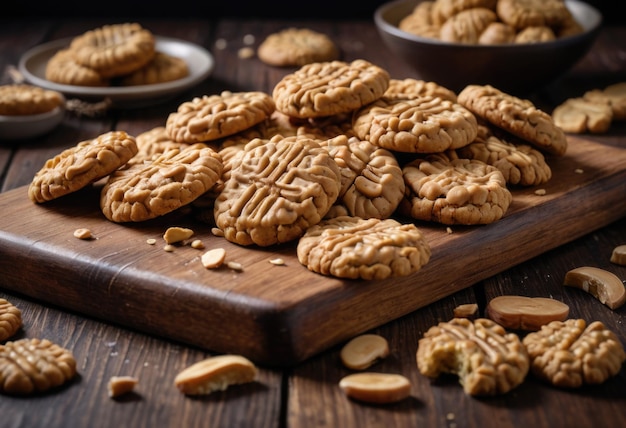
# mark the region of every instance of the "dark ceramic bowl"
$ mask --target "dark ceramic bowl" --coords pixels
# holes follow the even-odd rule
[[[561,38],[554,41],[530,44],[475,45],[444,42],[414,35],[399,29],[397,24],[408,15],[421,0],[396,0],[382,5],[375,11],[374,20],[378,30],[385,44],[400,58],[410,65],[418,74],[417,78],[437,83],[457,92],[469,84],[489,84],[504,91],[519,95],[525,95],[546,85],[565,73],[587,54],[599,31],[602,21],[602,15],[596,8],[577,0],[565,0],[566,4],[574,16],[584,29],[583,33],[573,36]]]

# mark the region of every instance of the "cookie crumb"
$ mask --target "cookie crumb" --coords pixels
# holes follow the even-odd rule
[[[163,248],[164,251],[169,252],[173,252],[175,249],[174,245],[168,244],[163,247]]]
[[[156,243],[156,239],[152,238],[150,238],[146,240],[146,243],[149,245],[155,245]]]
[[[575,173],[580,174],[584,173],[584,170],[580,168],[576,168],[574,171]]]
[[[542,196],[546,195],[546,189],[542,189],[544,188],[540,189],[536,189],[534,192],[535,195]]]
[[[84,240],[89,240],[93,238],[93,234],[92,233],[89,229],[85,228],[79,228],[74,231],[73,236],[79,239]]]
[[[255,54],[255,52],[253,48],[249,47],[245,47],[238,50],[238,57],[241,59],[247,59],[252,58]]]

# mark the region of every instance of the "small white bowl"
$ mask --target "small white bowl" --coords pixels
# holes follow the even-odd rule
[[[19,140],[37,137],[45,134],[51,131],[61,123],[64,117],[65,111],[64,105],[62,104],[52,110],[44,113],[31,115],[0,115],[0,140]]]

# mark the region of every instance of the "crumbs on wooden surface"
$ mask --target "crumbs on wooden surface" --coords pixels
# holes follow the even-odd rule
[[[88,240],[94,238],[94,237],[90,229],[86,228],[78,228],[73,232],[73,236],[79,239],[84,240]]]
[[[583,174],[584,172],[585,171],[581,168],[577,168],[573,171],[578,174]]]
[[[153,238],[150,238],[146,240],[146,243],[149,245],[155,245],[157,241],[157,240]]]
[[[270,259],[269,262],[270,263],[274,265],[281,266],[285,265],[285,263],[284,259],[280,258],[272,258],[274,259]]]
[[[542,189],[536,189],[534,192],[535,195],[540,196],[545,196],[547,193],[546,189],[540,188]]]

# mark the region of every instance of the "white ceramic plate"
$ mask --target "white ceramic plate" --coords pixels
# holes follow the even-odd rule
[[[14,116],[4,115],[0,115],[0,140],[14,140],[32,138],[42,135],[49,132],[61,123],[64,117],[65,110],[63,106],[59,106],[48,112],[32,115],[18,115]]]
[[[198,84],[210,75],[214,67],[214,60],[211,54],[205,49],[197,45],[181,40],[156,36],[156,50],[184,59],[187,63],[190,71],[188,77],[169,82],[155,84],[125,87],[90,87],[60,84],[45,79],[45,70],[48,60],[60,49],[69,46],[71,39],[65,39],[54,41],[37,46],[26,52],[21,58],[18,66],[20,71],[29,83],[48,89],[59,91],[69,98],[73,97],[97,101],[109,98],[115,107],[138,107],[157,104],[170,98]]]

